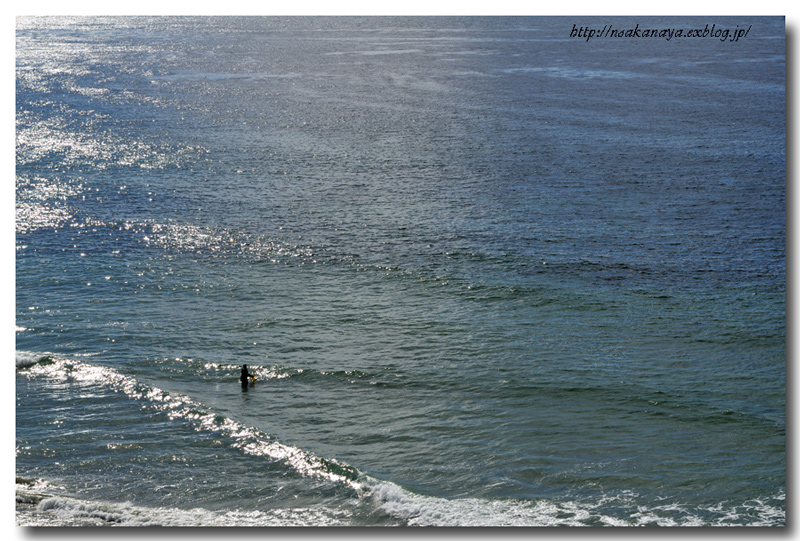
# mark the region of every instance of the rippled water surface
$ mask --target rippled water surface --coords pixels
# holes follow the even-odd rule
[[[570,40],[573,21],[563,18],[250,18],[19,18],[16,31],[16,427],[18,523],[45,525],[762,525],[785,526],[785,47],[783,18],[719,19],[608,19],[616,25],[752,27],[746,39],[731,44],[712,40]],[[257,376],[248,388],[238,384],[243,363]]]

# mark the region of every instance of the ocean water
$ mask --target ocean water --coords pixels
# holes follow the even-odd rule
[[[16,31],[16,441],[18,525],[312,526],[784,526],[786,474],[785,205],[785,30],[783,17],[719,18],[18,18]],[[574,26],[750,29],[743,39],[571,39]],[[243,389],[238,380],[243,363],[258,379]]]

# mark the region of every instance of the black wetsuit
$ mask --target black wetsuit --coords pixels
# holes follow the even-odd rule
[[[244,365],[241,372],[241,376],[240,379],[243,386],[245,386],[248,384],[248,380],[250,376],[246,365]]]

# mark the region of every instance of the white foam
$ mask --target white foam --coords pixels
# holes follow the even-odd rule
[[[240,510],[214,511],[201,508],[187,509],[166,508],[162,507],[152,508],[132,505],[130,502],[118,503],[91,501],[56,496],[43,499],[37,506],[37,512],[46,514],[52,524],[54,518],[65,523],[75,523],[77,518],[109,525],[124,526],[205,527],[278,527],[301,526],[340,526],[349,524],[349,514],[342,511],[323,508],[282,508],[265,511],[244,511]]]
[[[40,353],[24,351],[15,351],[16,363],[16,367],[18,368],[30,366],[34,365],[43,359],[49,357],[49,354],[45,353]]]
[[[465,527],[530,526],[539,527],[558,526],[581,526],[589,516],[589,511],[567,504],[558,504],[545,500],[532,501],[508,500],[489,500],[477,498],[448,499],[414,494],[392,483],[371,480],[363,483],[378,505],[391,515],[404,521],[413,526]]]
[[[31,479],[16,477],[16,502],[26,504],[36,504],[49,495],[46,492],[52,489],[53,485],[42,479]]]
[[[630,491],[593,500],[576,501],[539,499],[535,500],[490,500],[478,498],[448,499],[412,493],[392,483],[369,478],[361,479],[364,490],[387,513],[414,526],[467,527],[510,527],[599,526],[622,527],[653,525],[690,527],[707,526],[742,526],[742,522],[755,526],[785,526],[785,509],[763,500],[751,500],[740,505],[721,504],[711,507],[693,509],[689,506],[673,503],[650,507],[640,505],[638,495]],[[610,507],[629,510],[627,517],[609,516],[604,510]],[[773,499],[779,501],[784,498],[779,493]]]

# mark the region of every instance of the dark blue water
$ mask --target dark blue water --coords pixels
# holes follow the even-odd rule
[[[570,18],[20,18],[17,22],[16,314],[18,522],[34,524],[301,525],[785,525],[785,33],[783,18],[589,18],[586,22],[660,28],[753,27],[736,43],[710,39],[573,39]],[[237,378],[244,363],[258,376],[243,390]]]

